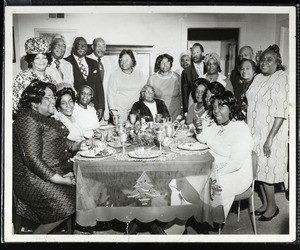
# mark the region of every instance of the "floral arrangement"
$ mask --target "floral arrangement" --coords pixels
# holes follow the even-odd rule
[[[142,146],[151,146],[155,145],[156,139],[156,132],[158,128],[157,126],[151,126],[148,124],[142,124],[136,123],[135,125],[127,128],[128,139],[132,144],[136,144]]]

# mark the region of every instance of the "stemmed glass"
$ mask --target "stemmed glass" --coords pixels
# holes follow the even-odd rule
[[[160,153],[162,153],[162,147],[161,146],[165,136],[164,131],[160,130],[158,130],[157,133],[157,139],[159,142]]]
[[[132,125],[134,125],[136,121],[136,114],[130,114],[129,116],[129,120]]]
[[[121,132],[119,133],[120,141],[122,144],[122,152],[124,156],[125,154],[125,143],[127,140],[127,136],[126,132]]]

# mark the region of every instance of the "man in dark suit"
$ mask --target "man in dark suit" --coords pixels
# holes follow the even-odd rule
[[[189,98],[193,85],[194,80],[200,77],[203,77],[205,71],[203,60],[202,62],[203,57],[202,53],[204,52],[203,46],[199,43],[195,43],[192,47],[191,52],[192,53],[191,58],[192,62],[190,66],[183,70],[181,77],[182,102],[183,108],[183,112],[184,114],[188,112]]]
[[[74,41],[71,53],[71,55],[64,59],[72,64],[73,68],[74,82],[74,87],[77,92],[82,85],[87,85],[91,87],[94,91],[94,95],[93,102],[100,122],[102,118],[105,107],[105,100],[103,87],[101,79],[101,76],[97,61],[86,57],[87,50],[88,48],[86,40],[82,37],[77,37]]]

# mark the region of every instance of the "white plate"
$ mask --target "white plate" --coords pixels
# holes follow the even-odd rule
[[[105,130],[115,128],[115,126],[110,124],[108,125],[102,125],[98,128],[101,130]]]
[[[117,148],[121,148],[122,147],[122,143],[120,142],[110,142],[107,144],[111,147]],[[129,143],[125,143],[125,147],[128,147],[132,145]]]
[[[199,142],[194,142],[196,143],[188,143],[180,144],[177,146],[179,149],[192,151],[197,151],[204,150],[208,149],[208,146]]]
[[[147,159],[159,157],[161,154],[161,152],[159,151],[151,151],[151,153],[150,154],[142,155],[136,155],[135,151],[132,151],[128,153],[129,156],[133,158],[142,159]]]
[[[114,150],[107,148],[106,150],[105,148],[106,153],[102,155],[100,150],[100,154],[94,154],[96,153],[92,150],[82,151],[80,153],[81,156],[91,158],[101,158],[105,157],[110,156],[114,153]]]

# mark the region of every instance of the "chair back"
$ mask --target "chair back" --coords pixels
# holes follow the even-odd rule
[[[252,150],[252,165],[253,175],[253,179],[256,179],[257,175],[258,159],[257,153],[256,152]]]

